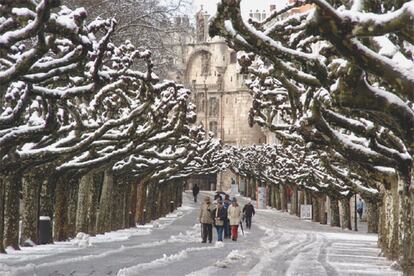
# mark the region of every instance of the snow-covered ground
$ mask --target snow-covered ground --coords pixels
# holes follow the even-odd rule
[[[146,226],[113,232],[95,237],[80,234],[76,239],[66,242],[28,248],[18,251],[11,251],[6,255],[0,255],[0,275],[116,275],[120,276],[131,275],[228,275],[403,275],[390,268],[391,262],[379,256],[380,252],[376,245],[377,235],[357,233],[311,222],[301,221],[296,217],[273,210],[259,210],[254,218],[251,231],[245,231],[245,236],[241,235],[238,243],[226,239],[224,243],[200,244],[200,225],[196,222],[199,205],[192,202],[190,194],[185,194],[184,199],[184,206],[172,214]]]

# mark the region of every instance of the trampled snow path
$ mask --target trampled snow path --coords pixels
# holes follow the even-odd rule
[[[198,205],[191,202],[190,194],[186,194],[183,208],[174,214],[155,223],[159,227],[123,230],[94,238],[82,238],[69,242],[55,245],[39,246],[6,255],[0,255],[0,275],[164,275],[214,275],[218,273],[225,275],[399,275],[399,273],[390,269],[391,262],[382,257],[377,257],[380,251],[376,246],[376,236],[351,232],[310,222],[300,221],[295,217],[272,210],[260,210],[254,219],[252,230],[241,237],[237,243],[228,240],[223,243],[200,244],[200,228],[197,222]]]

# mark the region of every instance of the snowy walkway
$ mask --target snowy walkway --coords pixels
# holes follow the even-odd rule
[[[0,255],[0,275],[120,275],[188,275],[283,275],[399,275],[399,273],[390,269],[391,262],[378,256],[379,250],[376,246],[377,236],[346,231],[310,222],[299,221],[296,217],[271,210],[260,210],[254,219],[252,230],[241,237],[237,243],[230,241],[213,244],[200,244],[200,227],[197,223],[198,206],[192,202],[189,193],[185,197],[184,207],[168,217],[158,221],[152,225],[136,229],[130,229],[93,238],[81,237],[70,242],[24,249],[19,252],[11,252],[7,255]]]

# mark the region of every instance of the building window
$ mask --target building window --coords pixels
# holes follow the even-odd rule
[[[204,94],[202,93],[198,93],[197,96],[196,106],[198,111],[200,112],[204,112],[205,110],[205,103]]]
[[[209,115],[212,116],[218,116],[218,112],[219,106],[218,99],[215,97],[213,97],[209,99]]]
[[[213,132],[214,136],[216,136],[217,138],[218,126],[218,125],[216,121],[210,121],[209,126],[209,131]]]
[[[233,64],[237,62],[237,52],[234,52],[234,51],[230,53],[230,63]]]
[[[206,76],[211,75],[210,70],[211,59],[211,55],[208,52],[204,51],[202,53],[201,59],[202,57],[201,74],[202,76]]]

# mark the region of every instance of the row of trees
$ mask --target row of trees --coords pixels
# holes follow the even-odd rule
[[[250,74],[252,80],[248,84],[252,90],[253,104],[250,114],[250,122],[267,128],[274,133],[279,140],[301,145],[305,151],[316,151],[324,162],[325,168],[336,180],[328,183],[328,187],[336,186],[339,179],[343,182],[340,186],[355,179],[362,179],[360,187],[379,194],[380,211],[379,244],[387,256],[398,260],[407,275],[414,274],[414,102],[414,31],[412,21],[414,17],[414,1],[389,0],[385,1],[298,0],[279,11],[275,12],[262,22],[243,20],[240,11],[240,0],[222,0],[218,7],[218,11],[210,26],[210,34],[224,36],[231,47],[239,52],[239,62],[243,73]],[[303,13],[294,13],[295,7],[309,4]],[[362,193],[351,184],[345,186],[353,193]]]
[[[241,177],[246,184],[246,196],[256,199],[256,187],[266,187],[268,191],[268,205],[282,211],[287,211],[288,196],[287,191],[292,191],[290,213],[299,216],[300,212],[299,204],[313,204],[313,220],[324,224],[328,223],[325,213],[328,197],[331,217],[330,222],[331,226],[352,229],[351,222],[350,200],[357,191],[366,202],[368,207],[368,233],[378,233],[378,204],[380,200],[380,192],[375,186],[375,181],[370,181],[371,187],[366,186],[367,181],[354,174],[347,174],[347,168],[338,164],[333,168],[326,155],[321,155],[320,152],[308,150],[297,144],[291,145],[285,143],[276,145],[257,145],[241,148],[232,148],[227,151],[231,161],[228,168]],[[342,209],[340,214],[340,204]]]
[[[112,42],[115,35],[117,22],[113,19],[97,19],[87,23],[87,12],[82,8],[72,10],[60,4],[58,0],[8,0],[0,2],[0,242],[0,252],[5,252],[5,247],[11,246],[17,249],[22,245],[37,243],[38,237],[39,216],[49,216],[54,221],[54,240],[64,240],[82,232],[93,234],[127,227],[153,219],[169,211],[169,202],[174,201],[175,207],[181,203],[182,179],[193,175],[214,172],[220,169],[220,142],[205,133],[202,127],[193,126],[196,118],[189,90],[171,81],[161,81],[153,71],[152,55],[150,51],[136,47],[129,41],[118,44]],[[22,219],[22,234],[19,242],[19,223]]]

